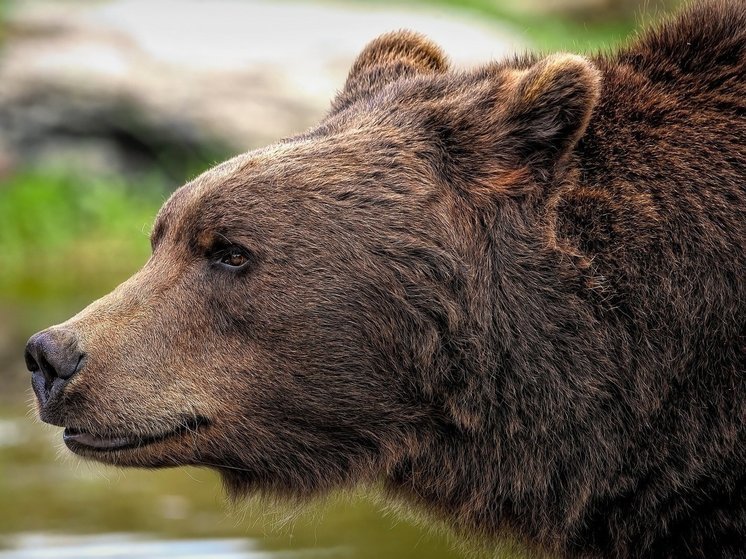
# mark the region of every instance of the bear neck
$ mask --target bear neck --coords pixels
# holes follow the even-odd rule
[[[619,365],[610,361],[609,341],[599,334],[589,306],[577,293],[585,289],[583,273],[578,275],[573,255],[560,249],[546,220],[547,201],[509,201],[481,215],[480,230],[472,230],[473,245],[459,248],[470,261],[480,263],[465,281],[469,297],[454,294],[453,305],[460,305],[467,319],[444,333],[440,350],[431,357],[430,370],[423,372],[437,415],[420,433],[419,445],[389,471],[389,483],[396,491],[432,509],[469,535],[511,535],[527,544],[540,541],[543,549],[562,549],[566,525],[583,520],[589,505],[586,475],[605,476],[604,436],[594,423],[599,404],[594,400],[599,379]],[[577,176],[577,160],[567,165],[567,177]],[[572,444],[580,435],[586,440],[582,446]]]

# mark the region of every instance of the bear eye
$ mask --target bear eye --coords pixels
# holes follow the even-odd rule
[[[248,257],[241,251],[237,249],[232,249],[225,253],[220,260],[221,264],[236,268],[242,266],[248,262]]]
[[[205,251],[203,255],[211,267],[217,267],[234,272],[241,272],[255,264],[257,260],[255,252],[239,244],[231,242],[228,238],[221,234],[217,234],[213,242]]]

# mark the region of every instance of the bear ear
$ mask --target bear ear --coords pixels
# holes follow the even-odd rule
[[[343,89],[333,102],[331,114],[337,113],[362,98],[372,95],[397,79],[425,73],[444,73],[448,67],[447,58],[438,46],[422,35],[409,31],[398,31],[381,35],[366,46],[353,64]]]
[[[549,56],[511,77],[511,81],[515,80],[508,88],[507,100],[504,100],[501,126],[505,134],[500,148],[509,151],[518,164],[540,172],[548,171],[569,154],[585,131],[600,94],[601,73],[590,60],[577,55],[560,53]]]

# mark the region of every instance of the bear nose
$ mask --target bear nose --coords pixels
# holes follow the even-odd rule
[[[85,354],[81,351],[75,334],[67,330],[53,330],[49,329],[38,333],[32,336],[27,343],[25,353],[25,359],[28,370],[32,373],[32,386],[40,402],[43,406],[51,396],[53,391],[58,392],[75,373],[80,369]]]

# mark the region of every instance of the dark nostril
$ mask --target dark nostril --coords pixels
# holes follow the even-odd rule
[[[40,370],[39,365],[30,349],[31,344],[30,340],[26,347],[24,356],[27,369],[31,372],[36,372]]]
[[[41,372],[49,386],[57,378],[65,380],[69,379],[79,370],[85,354],[80,350],[74,333],[66,330],[55,330],[42,331],[34,335],[27,343],[25,354],[26,367],[33,373]]]

